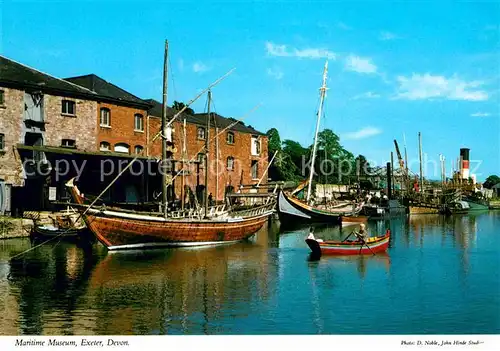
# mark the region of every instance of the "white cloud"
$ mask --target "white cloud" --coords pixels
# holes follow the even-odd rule
[[[203,63],[199,61],[194,63],[192,68],[194,73],[202,73],[208,71],[210,68]]]
[[[284,74],[279,68],[268,68],[267,70],[267,74],[272,77],[276,79],[277,80],[279,80],[283,78]]]
[[[404,99],[413,100],[438,98],[452,100],[483,101],[488,99],[488,93],[478,88],[484,84],[482,81],[473,81],[467,82],[462,80],[455,76],[448,78],[441,76],[432,75],[427,73],[423,75],[419,74],[414,74],[410,77],[398,76],[397,80],[399,84],[399,88],[395,99]]]
[[[370,58],[364,58],[354,55],[351,54],[346,58],[345,67],[347,70],[354,71],[360,73],[365,73],[369,74],[376,73],[377,71],[377,65],[373,64]]]
[[[366,138],[377,135],[382,133],[382,130],[379,129],[374,127],[366,127],[354,132],[347,133],[344,135],[344,139],[349,140],[357,140]]]
[[[370,91],[363,93],[355,96],[351,98],[352,100],[363,99],[369,99],[378,98],[382,97],[378,94]]]
[[[379,40],[385,41],[394,40],[399,38],[399,36],[394,33],[386,31],[382,31],[379,36]]]
[[[323,58],[334,59],[336,58],[336,54],[326,49],[322,48],[311,48],[299,49],[285,45],[278,45],[271,42],[266,42],[266,48],[268,55],[280,57],[293,57],[314,59]]]
[[[473,117],[487,117],[491,115],[490,113],[481,112],[477,112],[470,115]]]
[[[337,24],[338,28],[342,29],[343,30],[352,30],[353,28],[342,22],[338,22]]]

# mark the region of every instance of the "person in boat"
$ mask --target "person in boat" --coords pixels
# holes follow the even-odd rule
[[[307,239],[312,239],[314,240],[315,238],[313,232],[314,234],[314,228],[312,227],[310,227],[309,233],[309,237],[308,235]]]
[[[368,234],[366,230],[365,225],[366,224],[362,223],[361,222],[359,231],[354,231],[355,236],[357,237],[358,241],[366,241],[368,237]]]

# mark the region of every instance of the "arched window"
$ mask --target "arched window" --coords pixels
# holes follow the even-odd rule
[[[115,144],[114,149],[115,152],[124,153],[130,153],[130,146],[128,144],[122,143],[117,143],[119,144]]]
[[[144,119],[142,114],[135,114],[134,119],[134,130],[137,131],[144,131]]]
[[[234,170],[234,158],[232,156],[228,156],[230,157],[227,157],[227,170],[231,170],[230,171]]]
[[[110,127],[110,122],[111,114],[109,109],[107,108],[101,108],[100,111],[100,126],[106,127]]]
[[[141,154],[143,152],[144,148],[142,146],[138,145],[136,145],[134,149],[135,154]]]
[[[110,143],[104,141],[100,143],[100,151],[110,151]]]
[[[227,137],[226,139],[228,144],[234,144],[235,136],[233,132],[227,132]]]

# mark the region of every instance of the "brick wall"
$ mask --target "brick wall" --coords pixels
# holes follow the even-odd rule
[[[60,96],[44,95],[44,109],[46,126],[45,137],[45,144],[52,146],[61,146],[62,139],[71,139],[76,140],[76,147],[81,150],[90,151],[95,151],[97,128],[95,122],[95,117],[97,109],[97,102],[85,100],[59,97]],[[62,100],[69,100],[75,102],[75,116],[62,115]]]
[[[21,134],[21,125],[23,117],[23,106],[24,92],[19,90],[4,88],[0,87],[4,94],[4,104],[0,106],[0,133],[5,135],[5,147],[4,151],[0,151],[0,179],[3,179],[5,182],[14,186],[24,186],[24,181],[22,178],[22,165],[18,154],[16,150],[15,145],[20,142]]]
[[[226,140],[227,130],[218,136],[218,158],[216,158],[216,145],[215,136],[223,130],[219,129],[217,134],[215,128],[211,128],[210,133],[209,176],[209,193],[213,194],[214,200],[223,200],[226,187],[232,185],[236,191],[242,178],[243,184],[256,184],[268,166],[268,141],[266,136],[259,136],[261,147],[260,155],[254,157],[251,153],[251,142],[252,134],[234,131],[234,144],[228,144]],[[197,133],[198,125],[187,123],[186,128],[186,136],[187,160],[196,159],[198,152],[204,153],[205,140],[197,139]],[[174,160],[182,160],[183,130],[183,124],[181,120],[176,120],[173,124],[174,128],[173,139],[175,147]],[[196,173],[198,167],[194,164],[184,167],[191,173],[185,179],[188,186],[195,191],[198,180],[202,186],[205,182],[205,168],[200,166],[200,174]],[[149,134],[152,138],[161,127],[161,119],[153,117],[149,117]],[[159,139],[150,147],[150,156],[161,157],[161,140]],[[258,161],[258,179],[253,179],[251,173],[251,161]],[[176,194],[180,197],[181,189],[181,181],[180,176],[175,181]],[[234,157],[234,170],[227,170],[227,157]],[[267,184],[267,175],[262,182]],[[218,191],[216,195],[217,183],[218,178]],[[181,167],[179,162],[177,169]]]
[[[136,108],[105,103],[99,103],[97,107],[97,126],[98,130],[96,147],[98,151],[101,142],[108,142],[111,146],[111,150],[113,150],[114,146],[119,143],[125,143],[129,145],[132,154],[135,146],[141,146],[146,150],[147,140],[147,130],[146,125],[147,111]],[[104,127],[100,126],[100,112],[101,108],[108,108],[111,114],[110,127]],[[135,126],[134,118],[135,114],[141,114],[144,119],[144,131],[140,132],[134,131]]]

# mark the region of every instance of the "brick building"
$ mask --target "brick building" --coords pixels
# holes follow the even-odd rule
[[[265,184],[267,177],[264,173],[268,164],[268,141],[266,135],[241,122],[212,113],[209,136],[210,145],[209,156],[209,177],[208,192],[212,194],[214,200],[223,201],[226,191],[236,191],[240,184],[256,184],[264,176],[263,180]],[[173,152],[173,158],[176,162],[175,168],[178,173],[182,167],[183,150],[184,118],[186,122],[186,150],[185,161],[199,161],[186,164],[184,168],[188,174],[185,178],[185,185],[189,186],[193,192],[200,194],[204,187],[205,179],[204,161],[207,120],[207,113],[197,113],[193,115],[184,114],[177,118],[173,124],[172,137],[174,145]],[[162,105],[156,101],[151,99],[147,101],[154,105],[148,116],[148,135],[155,135],[161,127],[161,117]],[[151,156],[157,157],[161,156],[161,141],[157,140],[149,150]],[[181,192],[181,178],[177,176],[174,186],[178,197]],[[170,119],[176,112],[169,107],[167,114]]]

